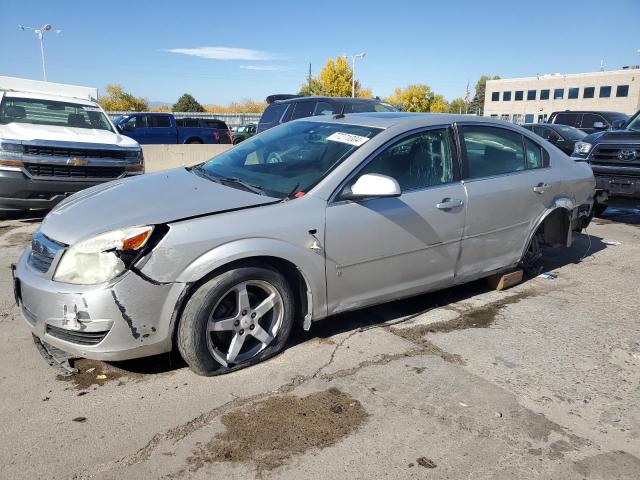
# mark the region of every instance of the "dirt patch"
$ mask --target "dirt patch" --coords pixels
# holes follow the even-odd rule
[[[7,233],[17,227],[9,225],[0,225],[0,236],[1,236]]]
[[[21,232],[15,233],[11,235],[7,238],[7,242],[11,245],[27,245],[31,242],[32,238],[32,233]]]
[[[80,371],[76,374],[68,376],[57,375],[57,380],[71,383],[77,390],[86,390],[93,386],[101,386],[108,382],[126,377],[131,378],[141,377],[141,375],[123,370],[104,362],[86,359],[79,359],[74,362],[74,367]]]
[[[223,415],[221,419],[226,430],[215,437],[205,445],[200,445],[187,460],[191,470],[195,471],[210,463],[223,462],[252,463],[259,473],[272,470],[285,464],[291,457],[300,455],[311,449],[329,447],[357,430],[369,415],[357,400],[337,389],[333,388],[301,397],[290,395],[273,397],[266,400]]]

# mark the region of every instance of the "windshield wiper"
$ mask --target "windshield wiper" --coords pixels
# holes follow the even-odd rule
[[[261,195],[267,195],[262,188],[256,185],[251,184],[240,179],[236,177],[214,177],[219,181],[223,183],[230,183],[238,185],[253,193]]]

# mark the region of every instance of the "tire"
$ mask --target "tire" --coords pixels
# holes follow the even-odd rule
[[[594,206],[594,215],[598,217],[600,216],[607,210],[608,206],[607,204],[597,203]]]
[[[203,142],[201,140],[197,139],[191,139],[187,141],[186,144],[203,144]]]
[[[238,138],[233,140],[233,145],[237,145],[237,144],[241,143],[242,139]]]
[[[258,363],[279,353],[285,346],[293,326],[295,309],[293,292],[284,276],[276,270],[261,266],[247,266],[227,271],[206,282],[195,291],[186,304],[177,329],[177,346],[182,357],[195,373],[205,376],[220,375]],[[262,303],[270,298],[273,306],[269,307],[269,302]],[[264,307],[261,313],[258,306]]]

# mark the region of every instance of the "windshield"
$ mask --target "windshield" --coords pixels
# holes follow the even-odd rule
[[[68,102],[14,97],[5,97],[0,106],[0,123],[5,124],[14,123],[22,123],[91,129],[95,129],[112,131],[112,128],[106,116],[99,107]]]
[[[558,124],[555,128],[558,134],[559,134],[566,139],[575,141],[580,140],[588,134],[582,130],[572,127]]]
[[[218,178],[235,179],[258,188],[267,195],[282,198],[296,192],[306,192],[362,145],[382,130],[375,128],[341,124],[298,121],[281,125],[244,141],[234,148],[193,169],[198,173],[214,179]],[[227,184],[237,186],[238,182]]]
[[[640,113],[633,118],[627,126],[626,129],[629,130],[633,131],[640,132]]]

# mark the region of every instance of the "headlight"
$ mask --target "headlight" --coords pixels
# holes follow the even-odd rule
[[[19,171],[23,165],[22,158],[23,160],[23,145],[17,141],[0,141],[0,170],[4,170]]]
[[[115,230],[90,238],[70,247],[63,255],[57,267],[53,279],[60,282],[87,285],[99,284],[110,281],[126,270],[126,255],[137,252],[145,245],[153,230],[153,226],[143,226]]]
[[[574,147],[574,154],[581,156],[586,156],[590,151],[592,147],[592,144],[585,142],[576,142],[575,146]]]

